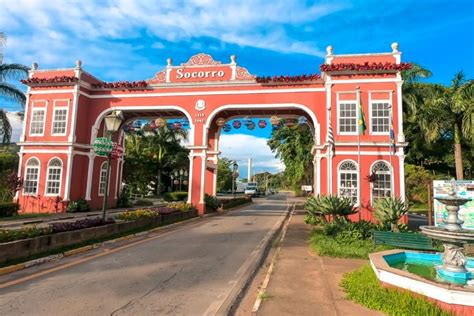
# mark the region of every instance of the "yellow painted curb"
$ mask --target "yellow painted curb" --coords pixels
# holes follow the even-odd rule
[[[64,256],[69,256],[77,254],[88,251],[93,249],[93,245],[88,245],[86,246],[74,249],[64,252]]]
[[[1,275],[17,271],[25,268],[25,264],[24,263],[20,263],[20,264],[13,265],[1,268],[0,269],[0,275]]]
[[[129,234],[131,235],[126,235],[126,236],[115,239],[114,238],[114,243],[117,242],[118,242],[131,239],[135,237],[134,234]]]

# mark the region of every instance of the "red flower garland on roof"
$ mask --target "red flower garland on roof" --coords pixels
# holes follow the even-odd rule
[[[371,63],[367,62],[362,64],[352,63],[321,64],[320,69],[323,72],[327,72],[350,71],[378,71],[382,70],[382,71],[386,70],[399,71],[408,70],[412,68],[412,63],[403,63],[397,64],[388,62],[386,63]]]
[[[78,78],[74,76],[54,76],[56,77],[46,78],[32,78],[20,80],[20,82],[26,85],[45,84],[51,84],[72,83],[76,83],[78,80]]]
[[[320,75],[318,74],[310,74],[308,75],[304,74],[306,75],[288,76],[277,76],[269,77],[271,76],[263,77],[256,77],[256,81],[259,83],[296,83],[310,81],[314,81],[320,79]]]
[[[118,82],[104,82],[93,84],[92,85],[93,88],[99,88],[118,89],[136,89],[147,88],[148,84],[146,81],[120,81]]]

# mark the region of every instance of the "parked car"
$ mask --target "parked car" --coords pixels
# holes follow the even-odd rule
[[[253,182],[249,182],[246,187],[244,191],[244,194],[248,196],[255,196],[259,195],[259,191],[257,185],[257,183]]]

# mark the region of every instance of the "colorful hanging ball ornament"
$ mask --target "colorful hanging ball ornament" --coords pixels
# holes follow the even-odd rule
[[[217,126],[219,127],[223,127],[225,124],[226,120],[223,118],[218,118],[216,121]]]
[[[181,129],[182,127],[181,123],[180,122],[176,122],[173,124],[173,128],[177,130]]]
[[[242,123],[246,126],[252,122],[249,116],[245,116],[242,121],[244,122]]]
[[[267,126],[267,122],[266,121],[262,119],[263,120],[259,120],[258,124],[259,128],[265,128]]]
[[[160,117],[161,118],[157,118],[155,121],[156,126],[159,128],[164,127],[167,123],[165,119]]]
[[[285,126],[289,127],[293,127],[295,125],[295,121],[292,119],[286,119],[285,124]]]
[[[248,130],[254,130],[256,126],[254,122],[252,120],[247,126]]]
[[[149,125],[151,129],[156,129],[157,127],[155,122],[153,121],[151,121]]]
[[[182,126],[185,127],[189,127],[189,121],[187,119],[183,119],[181,122]]]
[[[303,125],[307,123],[308,121],[306,117],[304,116],[300,116],[298,119],[298,123],[299,125]]]
[[[272,126],[278,126],[280,122],[280,118],[278,116],[274,115],[270,117],[270,122]]]
[[[174,123],[172,123],[168,122],[167,124],[166,122],[166,127],[169,129],[174,129]]]
[[[239,120],[235,120],[232,125],[233,125],[233,126],[235,129],[239,129],[241,126],[241,122]]]
[[[123,131],[125,132],[129,132],[130,128],[130,126],[126,124],[122,126]]]
[[[231,130],[231,125],[229,124],[225,124],[223,127],[224,132],[230,132]]]

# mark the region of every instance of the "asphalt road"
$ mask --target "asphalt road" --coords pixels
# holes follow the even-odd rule
[[[0,315],[181,315],[213,315],[221,306],[241,278],[245,277],[244,268],[251,259],[269,231],[284,219],[287,207],[286,195],[276,195],[268,197],[240,210],[233,211],[221,216],[212,217],[191,225],[170,232],[125,249],[95,258],[86,260],[80,264],[48,273],[0,290]],[[72,260],[84,259],[79,257]]]

